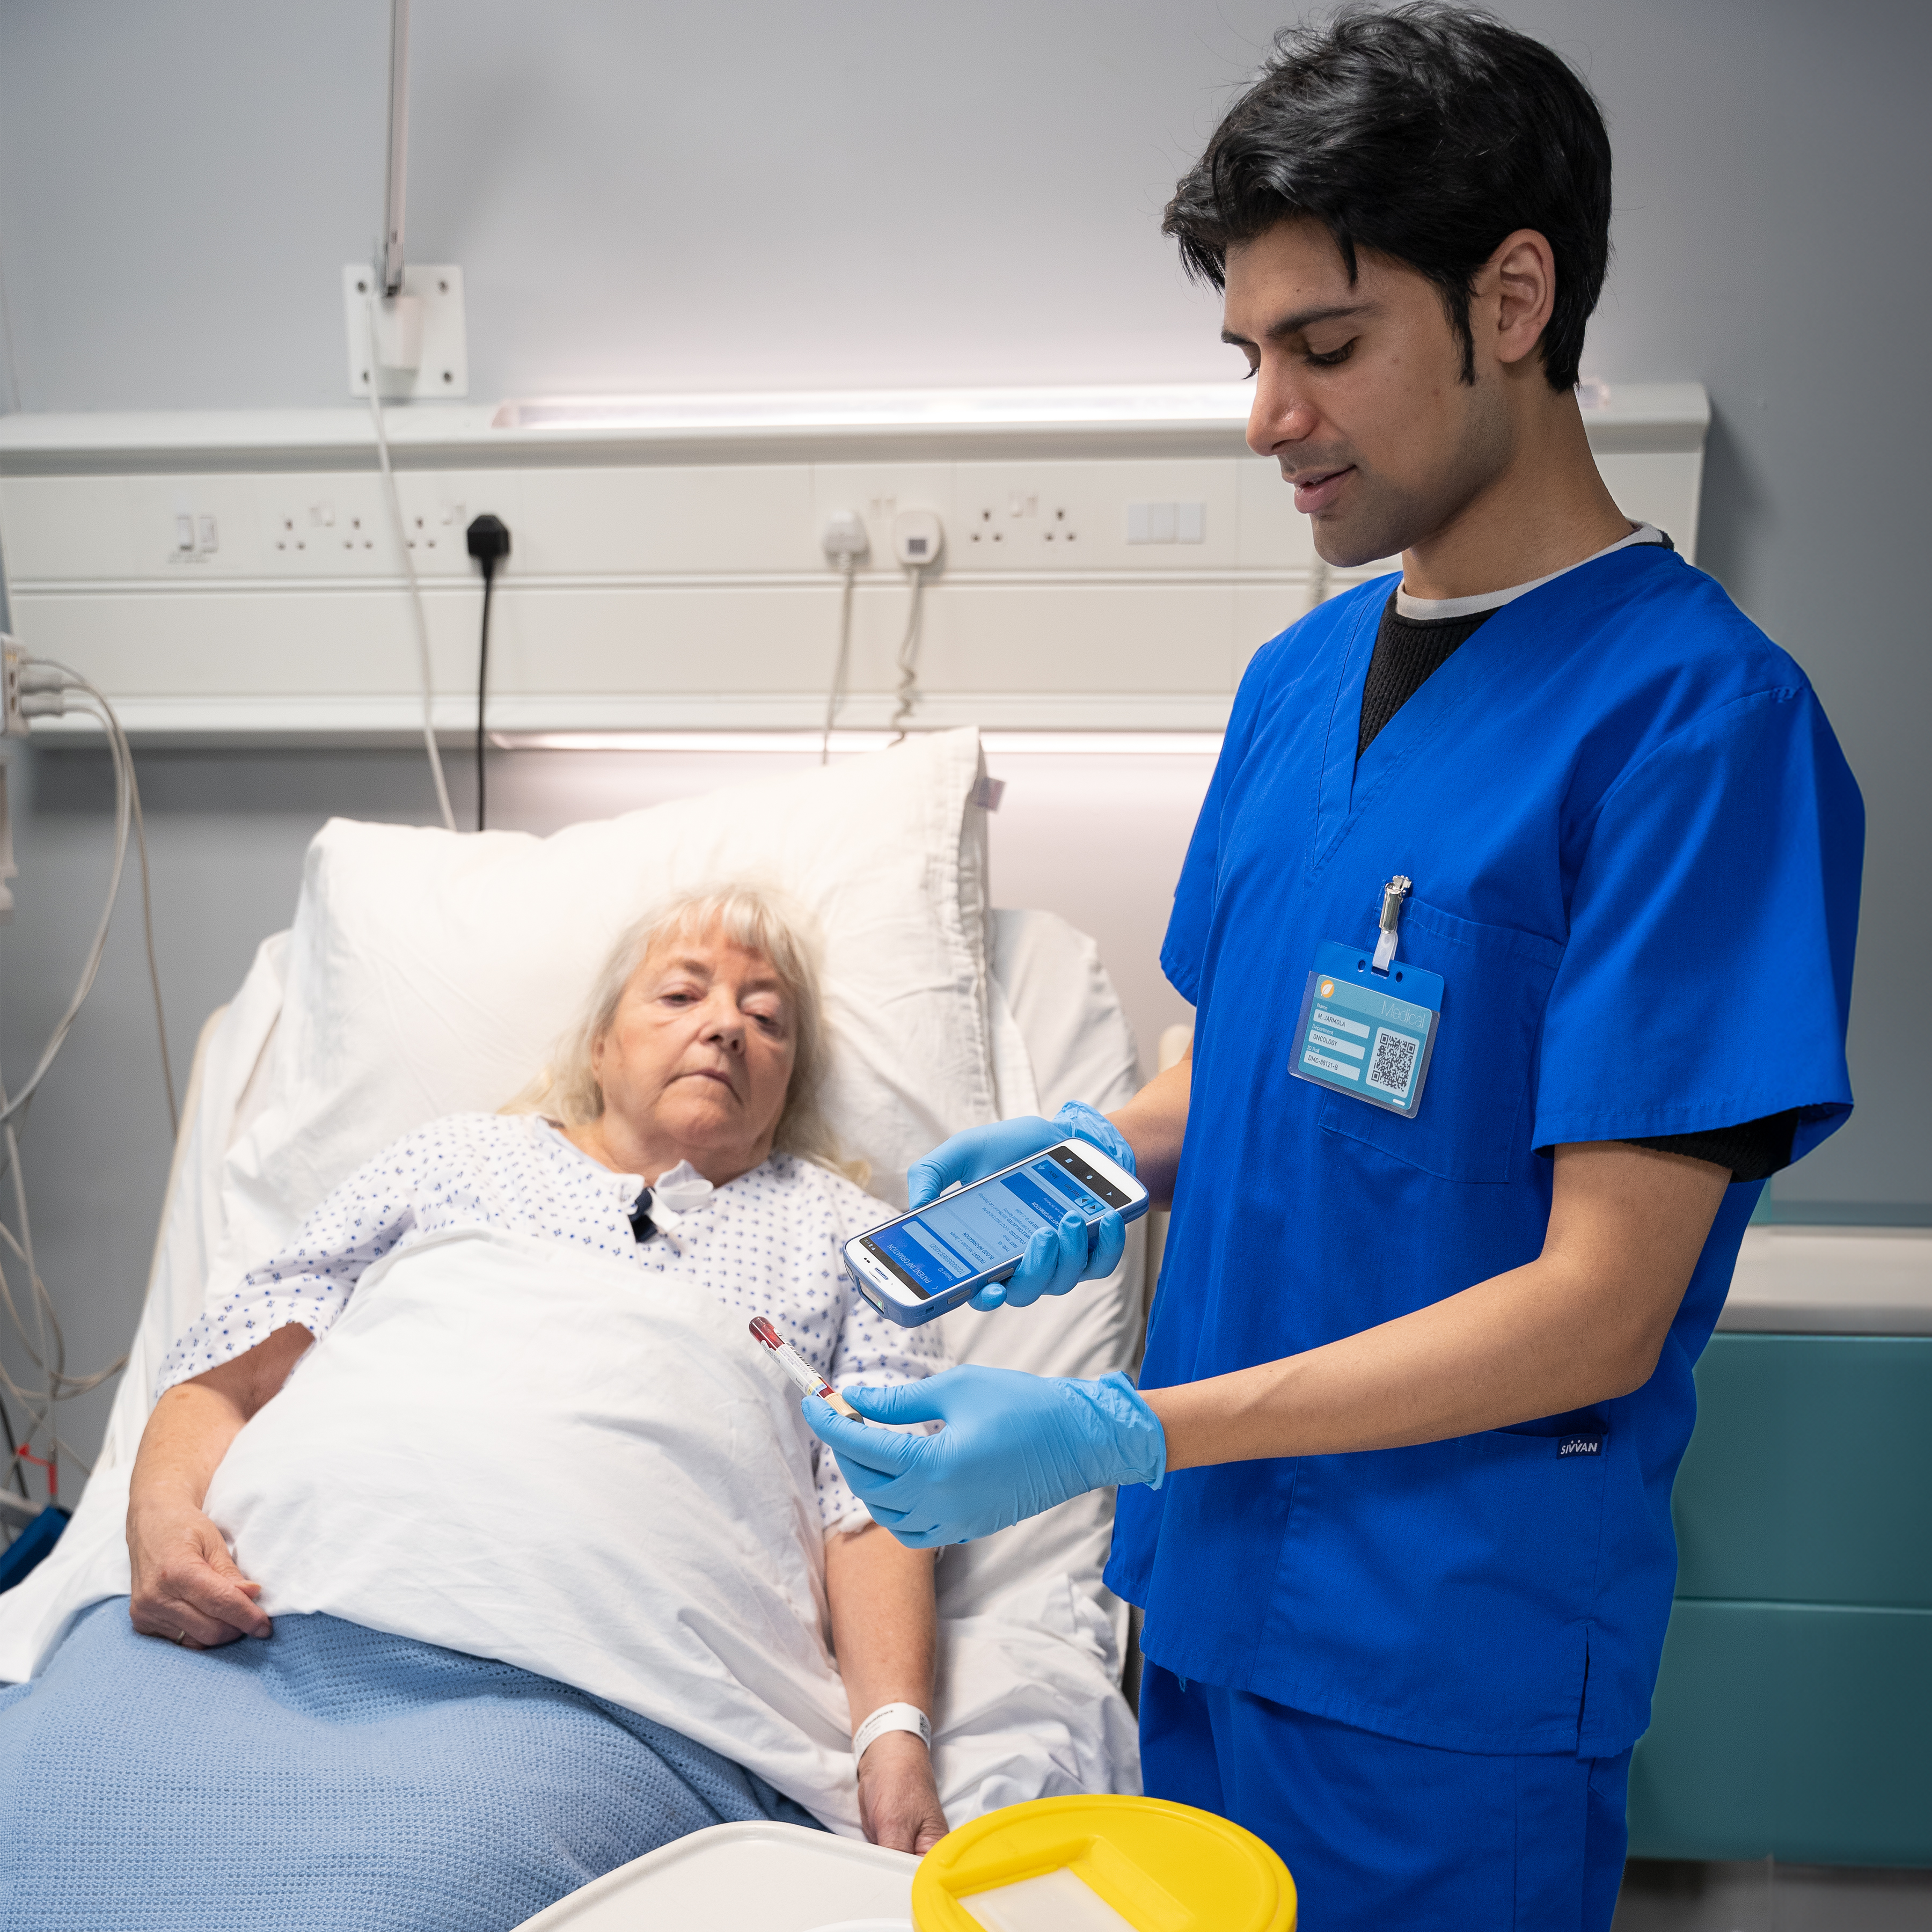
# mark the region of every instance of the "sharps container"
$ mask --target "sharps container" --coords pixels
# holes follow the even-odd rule
[[[1034,1801],[993,1811],[950,1833],[924,1858],[912,1880],[912,1906],[916,1932],[1292,1932],[1297,1921],[1296,1888],[1280,1856],[1255,1834],[1211,1813],[1144,1796],[1066,1796]]]

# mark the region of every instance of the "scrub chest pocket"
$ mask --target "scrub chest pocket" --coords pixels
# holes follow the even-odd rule
[[[1367,1145],[1429,1174],[1454,1181],[1499,1185],[1509,1182],[1516,1161],[1527,1158],[1530,1082],[1543,1017],[1563,952],[1558,945],[1522,930],[1469,921],[1412,896],[1402,915],[1400,957],[1442,976],[1442,1004],[1422,1101],[1413,1119],[1331,1093],[1324,1099],[1319,1118],[1323,1130]]]

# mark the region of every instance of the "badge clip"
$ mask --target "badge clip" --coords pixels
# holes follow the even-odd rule
[[[1384,886],[1379,919],[1379,931],[1372,962],[1372,970],[1385,976],[1396,950],[1399,922],[1402,904],[1412,888],[1412,881],[1405,875],[1394,875]]]

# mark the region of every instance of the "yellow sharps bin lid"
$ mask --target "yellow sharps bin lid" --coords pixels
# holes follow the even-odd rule
[[[1117,1932],[1122,1925],[1134,1932],[1292,1932],[1297,1921],[1296,1889],[1287,1868],[1273,1849],[1248,1831],[1210,1813],[1166,1801],[1134,1796],[1053,1797],[995,1810],[948,1834],[924,1858],[914,1876],[911,1898],[917,1932]]]

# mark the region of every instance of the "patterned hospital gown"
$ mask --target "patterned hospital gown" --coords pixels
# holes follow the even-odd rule
[[[322,1337],[346,1306],[362,1273],[382,1255],[440,1232],[479,1226],[506,1230],[622,1259],[646,1275],[674,1270],[712,1289],[728,1310],[766,1316],[835,1386],[916,1381],[946,1366],[944,1346],[932,1327],[899,1328],[876,1313],[850,1284],[836,1253],[842,1241],[886,1218],[892,1210],[848,1180],[801,1158],[777,1154],[683,1213],[676,1228],[639,1243],[627,1218],[640,1184],[590,1159],[545,1121],[530,1115],[462,1114],[440,1118],[402,1137],[338,1186],[308,1217],[284,1250],[250,1272],[182,1335],[162,1365],[154,1394],[244,1353],[285,1324],[299,1324]],[[824,1527],[858,1527],[866,1519],[831,1454],[813,1444],[818,1501]]]

